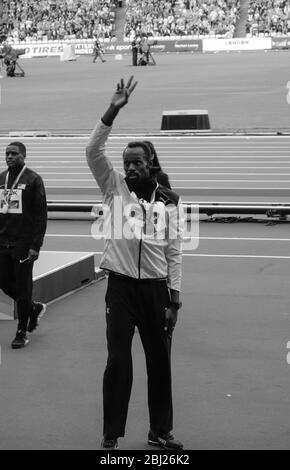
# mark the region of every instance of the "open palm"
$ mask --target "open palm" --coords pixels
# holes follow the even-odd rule
[[[122,78],[120,81],[117,85],[117,89],[111,100],[111,104],[115,106],[115,107],[119,109],[126,105],[128,101],[128,98],[135,88],[137,84],[137,81],[132,84],[133,78],[133,76],[131,76],[126,86],[124,85],[124,81]]]

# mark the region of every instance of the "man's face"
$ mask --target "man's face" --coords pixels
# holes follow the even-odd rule
[[[20,150],[17,145],[8,145],[6,149],[6,162],[9,169],[11,169],[21,167],[24,165],[24,161],[25,157],[20,151]]]
[[[142,147],[136,147],[134,148],[127,148],[124,154],[123,159],[124,170],[128,180],[136,183],[141,182],[150,175],[150,164]]]

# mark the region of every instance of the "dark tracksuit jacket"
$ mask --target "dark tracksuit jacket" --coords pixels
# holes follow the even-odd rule
[[[38,251],[42,245],[47,223],[47,210],[45,188],[41,177],[33,170],[26,168],[15,189],[18,193],[20,201],[20,207],[11,208],[7,214],[3,213],[3,201],[5,181],[6,175],[8,170],[3,171],[0,175],[0,245],[12,245],[19,249],[31,248]],[[10,188],[15,178],[8,177],[8,189]]]
[[[29,248],[39,251],[43,243],[47,222],[47,210],[45,189],[42,179],[37,173],[30,169],[26,168],[11,195],[9,205],[8,213],[4,213],[5,206],[4,202],[5,198],[5,181],[8,169],[0,174],[0,288],[10,297],[16,301],[17,305],[17,311],[19,320],[18,325],[18,329],[26,331],[28,321],[32,305],[32,289],[33,285],[32,278],[33,262],[24,262],[21,264],[19,260],[23,260],[27,258]],[[7,189],[11,188],[16,176],[9,175]]]

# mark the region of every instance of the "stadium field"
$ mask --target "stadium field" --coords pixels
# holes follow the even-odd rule
[[[269,224],[264,219],[236,224],[214,219],[201,222],[199,245],[196,250],[184,253],[182,298],[184,305],[175,331],[172,360],[174,383],[174,431],[187,450],[204,450],[289,449],[289,288],[289,246],[288,223]],[[61,63],[58,58],[20,60],[27,74],[24,79],[1,79],[2,101],[0,108],[0,133],[18,130],[50,130],[88,133],[107,106],[114,87],[119,79],[134,74],[139,84],[129,104],[114,123],[114,132],[124,134],[112,136],[108,145],[114,164],[121,167],[120,152],[126,138],[137,133],[159,133],[162,111],[173,109],[208,109],[212,129],[224,131],[243,130],[247,132],[288,131],[290,109],[286,99],[290,60],[289,51],[237,53],[156,55],[157,67],[132,68],[130,55],[118,61],[109,55],[105,64],[91,62],[91,57],[81,57],[75,62]],[[15,321],[0,321],[0,405],[1,411],[0,450],[99,450],[102,434],[102,376],[106,359],[105,326],[105,298],[106,282],[102,281],[50,305],[37,333],[31,336],[31,343],[22,351],[12,351],[9,345],[15,330]],[[247,200],[288,201],[288,136],[234,136],[164,138],[156,134],[152,139],[175,187],[192,189],[192,200]],[[49,197],[56,197],[57,186],[66,186],[59,199],[89,197],[77,190],[77,184],[93,188],[84,156],[86,137],[60,138],[56,136],[50,139],[23,137],[28,149],[29,163],[44,177]],[[125,439],[120,439],[120,449],[151,451],[146,442],[148,427],[145,362],[140,340],[136,333],[133,346],[134,381]],[[90,221],[50,220],[43,248],[47,251],[71,251],[94,252],[98,267],[103,242],[92,238]],[[4,163],[4,149],[10,136],[0,138],[0,154]],[[282,187],[287,193],[279,196]]]
[[[290,55],[288,51],[255,51],[255,52],[203,54],[182,53],[178,54],[154,54],[158,66],[140,67],[131,67],[131,55],[123,55],[123,60],[115,60],[115,55],[106,55],[107,62],[103,64],[97,61],[94,65],[91,56],[82,56],[71,62],[60,62],[59,58],[20,59],[20,64],[24,67],[26,74],[25,78],[2,78],[1,83],[0,129],[2,133],[15,130],[53,130],[89,131],[106,108],[115,85],[121,77],[128,78],[132,73],[139,82],[133,99],[114,125],[114,132],[160,132],[161,118],[163,110],[208,109],[212,130],[243,130],[250,132],[257,130],[288,130],[290,109],[286,100],[287,90],[286,85],[290,77]],[[6,74],[3,68],[2,75]]]

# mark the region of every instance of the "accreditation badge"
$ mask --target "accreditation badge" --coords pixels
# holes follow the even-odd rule
[[[10,189],[6,190],[1,188],[0,193],[0,213],[5,214],[9,213],[10,214],[22,214],[22,190],[20,189]]]

